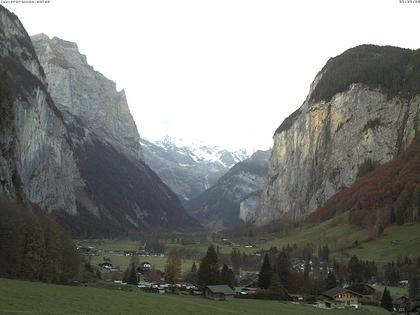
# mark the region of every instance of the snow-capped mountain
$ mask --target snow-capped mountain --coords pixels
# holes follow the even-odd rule
[[[266,180],[268,172],[268,160],[272,151],[269,150],[265,151],[257,151],[249,158],[236,164],[211,187],[195,198],[190,201],[186,205],[187,211],[197,219],[202,225],[211,230],[217,231],[236,226],[246,222],[255,210],[259,203],[259,197]]]
[[[200,141],[186,141],[182,139],[165,136],[164,138],[155,140],[141,138],[140,142],[142,146],[145,161],[161,178],[180,198],[183,203],[194,198],[214,184],[222,176],[235,164],[244,160],[249,157],[246,150],[230,151],[224,148],[217,146],[209,146]]]

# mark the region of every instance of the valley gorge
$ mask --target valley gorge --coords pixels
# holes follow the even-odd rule
[[[107,79],[87,64],[86,57],[80,54],[76,44],[55,37],[51,39],[42,33],[30,39],[21,23],[15,15],[0,6],[1,51],[2,95],[0,178],[1,182],[1,193],[13,199],[23,199],[40,206],[56,215],[60,223],[75,235],[94,236],[111,236],[131,230],[146,230],[152,228],[167,230],[192,230],[200,228],[199,224],[187,214],[177,197],[144,162],[138,131],[129,111],[124,92],[117,92],[115,83]]]

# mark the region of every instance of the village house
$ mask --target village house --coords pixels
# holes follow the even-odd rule
[[[110,269],[114,267],[113,266],[111,262],[101,262],[103,263],[99,263],[99,267],[106,269]]]
[[[227,285],[210,285],[205,287],[204,292],[204,297],[216,300],[228,300],[233,298],[235,294],[233,290]]]
[[[401,297],[394,298],[392,302],[393,308],[396,312],[403,313],[405,313],[407,309],[408,310],[410,306],[410,302],[408,297],[404,296],[399,296]]]
[[[137,272],[142,273],[140,274],[145,274],[150,270],[151,266],[151,264],[150,263],[146,261],[147,262],[142,262],[138,268],[137,267]]]
[[[334,308],[351,307],[358,308],[360,303],[360,299],[362,295],[351,290],[339,287],[335,287],[322,293],[322,295],[326,308]]]
[[[375,294],[376,290],[372,285],[365,283],[356,283],[352,285],[344,288],[346,288],[363,296],[363,301],[371,301],[375,299]]]

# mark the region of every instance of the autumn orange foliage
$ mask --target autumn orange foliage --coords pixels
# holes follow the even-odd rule
[[[349,223],[366,228],[376,227],[381,234],[381,230],[390,224],[402,224],[406,222],[419,220],[420,214],[420,138],[418,135],[412,142],[406,151],[392,160],[377,167],[372,171],[362,177],[357,179],[353,185],[340,191],[329,199],[323,206],[317,209],[310,215],[308,219],[310,223],[319,223],[332,218],[341,213],[349,211]]]

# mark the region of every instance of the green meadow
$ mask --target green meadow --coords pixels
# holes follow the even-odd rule
[[[82,287],[64,286],[4,279],[0,279],[0,314],[116,314],[179,315],[225,315],[245,315],[249,314],[268,315],[276,314],[299,315],[325,314],[334,315],[376,315],[389,314],[385,310],[374,307],[365,307],[362,311],[344,310],[323,310],[310,306],[293,304],[285,302],[235,299],[228,301],[214,301],[198,297],[175,295],[161,295],[150,293],[144,293],[135,289],[131,292],[116,289],[116,290]]]

